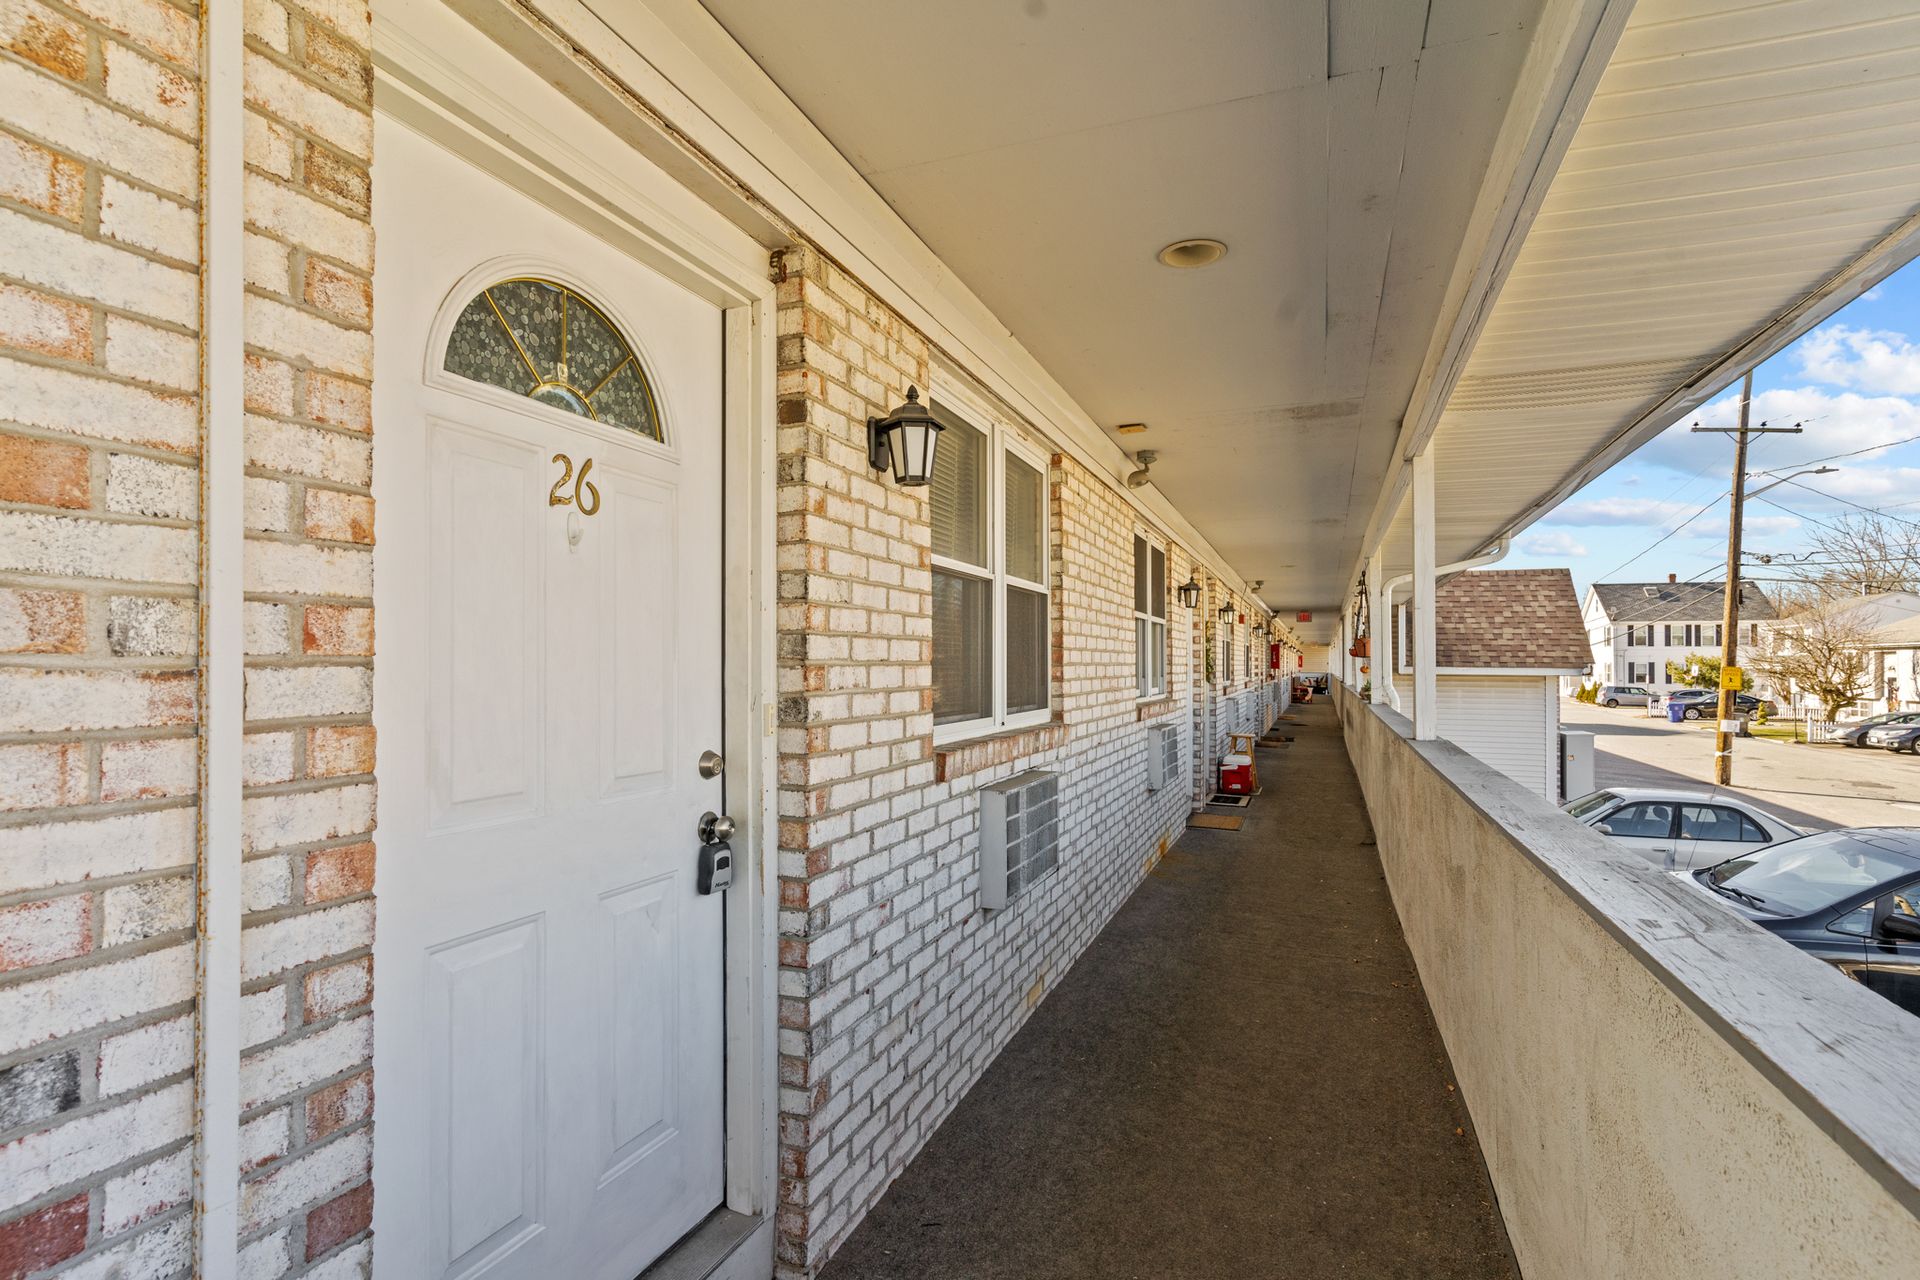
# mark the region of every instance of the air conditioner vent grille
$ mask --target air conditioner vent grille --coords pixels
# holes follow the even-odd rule
[[[999,909],[1050,873],[1058,866],[1060,847],[1059,774],[1035,770],[981,789],[979,881],[982,907]]]

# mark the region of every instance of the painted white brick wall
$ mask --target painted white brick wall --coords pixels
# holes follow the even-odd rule
[[[780,815],[780,1275],[812,1275],[892,1181],[1184,827],[1197,798],[1186,786],[1146,789],[1150,724],[1180,722],[1189,752],[1196,740],[1187,723],[1209,691],[1197,663],[1195,622],[1171,594],[1195,567],[1184,547],[1169,546],[1169,696],[1143,706],[1136,698],[1132,509],[1107,481],[1057,453],[1050,465],[1054,722],[1037,730],[937,751],[932,745],[930,532],[926,494],[878,481],[865,465],[864,417],[889,411],[911,383],[927,387],[927,342],[811,250],[791,250],[775,263],[780,295]],[[1059,868],[998,913],[977,907],[977,788],[1032,767],[1060,772],[1062,841]],[[1235,706],[1257,721],[1268,694],[1245,677]],[[1009,413],[1002,421],[1046,446]]]

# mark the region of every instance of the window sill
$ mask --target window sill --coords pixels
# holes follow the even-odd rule
[[[982,770],[1009,763],[1021,757],[1060,746],[1067,740],[1066,725],[1057,721],[1021,729],[935,746],[934,757],[936,782],[954,781]]]
[[[1167,694],[1140,701],[1136,705],[1136,721],[1145,721],[1159,718],[1178,709],[1179,705],[1178,699],[1173,694]]]

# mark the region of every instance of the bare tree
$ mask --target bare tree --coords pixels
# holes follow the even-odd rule
[[[1846,514],[1815,528],[1809,535],[1811,546],[1803,558],[1806,563],[1780,565],[1796,575],[1823,600],[1893,591],[1920,591],[1920,524],[1865,511]]]
[[[1799,608],[1767,631],[1758,652],[1748,662],[1778,689],[1812,696],[1821,704],[1823,719],[1835,720],[1840,711],[1870,696],[1872,656],[1867,648],[1868,631],[1862,610],[1848,607],[1843,600]]]

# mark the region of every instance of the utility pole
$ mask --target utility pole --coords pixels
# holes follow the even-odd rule
[[[1732,782],[1732,735],[1728,728],[1733,718],[1738,681],[1729,681],[1728,674],[1737,669],[1743,510],[1749,436],[1763,434],[1798,434],[1802,428],[1797,424],[1790,428],[1748,427],[1754,375],[1751,368],[1745,374],[1740,404],[1733,474],[1722,629],[1721,678],[1716,729],[1714,767],[1716,785],[1726,786]],[[1719,430],[1696,425],[1691,430],[1697,433]]]

